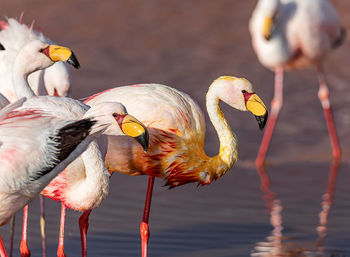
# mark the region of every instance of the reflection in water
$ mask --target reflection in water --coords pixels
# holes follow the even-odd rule
[[[293,257],[291,256],[300,257],[320,257],[324,256],[324,240],[327,234],[327,227],[329,214],[333,200],[336,181],[340,163],[339,160],[334,160],[329,173],[327,189],[325,193],[322,197],[321,208],[319,215],[319,226],[317,226],[318,237],[316,241],[316,249],[306,249],[290,242],[291,240],[283,236],[282,213],[283,208],[281,201],[277,199],[277,195],[270,188],[270,179],[264,167],[260,167],[257,169],[261,182],[261,189],[263,194],[263,198],[267,210],[270,215],[270,222],[273,228],[271,235],[267,237],[265,242],[258,242],[251,253],[251,256],[258,257],[256,256],[273,257]]]
[[[328,184],[327,189],[325,193],[322,197],[321,208],[321,210],[319,214],[319,220],[320,218],[319,226],[315,229],[317,229],[318,235],[317,243],[318,251],[323,253],[324,252],[323,243],[324,245],[324,240],[326,236],[328,219],[329,214],[333,200],[336,181],[339,168],[340,161],[338,160],[334,160],[331,167],[330,173],[328,179]]]

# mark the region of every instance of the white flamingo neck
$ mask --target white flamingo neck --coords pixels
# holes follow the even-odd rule
[[[31,97],[36,95],[29,85],[28,81],[28,77],[31,73],[36,71],[30,71],[32,72],[25,71],[23,63],[18,60],[17,61],[18,57],[16,59],[12,72],[12,80],[15,93],[18,99],[22,98],[23,97]]]
[[[85,165],[86,177],[86,178],[94,183],[99,179],[105,177],[104,171],[107,171],[105,167],[103,158],[99,150],[99,148],[96,142],[97,141],[92,141],[86,151],[85,150],[81,156]]]
[[[236,138],[226,120],[222,112],[219,104],[220,100],[219,96],[217,94],[215,86],[211,86],[206,96],[206,100],[207,110],[209,117],[218,135],[220,143],[220,147],[219,154],[212,158],[216,161],[217,171],[220,175],[221,176],[231,168],[238,158],[238,147],[237,143]]]
[[[103,199],[107,196],[108,192],[109,184],[109,177],[110,175],[104,164],[104,159],[101,154],[99,147],[96,141],[92,141],[86,150],[81,156],[84,165],[80,175],[77,174],[77,178],[74,183],[68,186],[66,196],[66,201],[68,206],[74,206],[74,209],[78,210],[83,211],[95,208],[99,206]],[[81,168],[76,167],[74,161],[71,166],[72,171],[70,171],[68,166],[66,172],[73,172],[74,170],[78,170]],[[76,165],[80,166],[81,164],[78,159]],[[75,174],[67,174],[67,176],[73,175]]]

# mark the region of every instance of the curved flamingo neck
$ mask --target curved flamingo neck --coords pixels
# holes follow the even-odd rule
[[[207,111],[210,119],[218,135],[219,140],[220,144],[219,154],[211,158],[211,166],[213,167],[213,171],[216,175],[216,177],[220,177],[228,171],[238,159],[238,147],[237,143],[236,138],[226,120],[222,112],[219,104],[220,98],[218,95],[218,91],[214,83],[210,87],[206,96],[206,101]]]
[[[102,184],[106,183],[108,184],[109,175],[110,175],[106,168],[104,164],[104,159],[101,154],[100,149],[96,141],[92,141],[86,151],[84,151],[82,155],[81,154],[84,163],[86,176],[85,178],[86,182],[88,180],[93,185],[95,184],[96,187],[98,187],[97,183],[101,180]],[[106,148],[106,145],[102,147]]]
[[[86,150],[81,155],[83,166],[79,160],[78,160],[70,165],[67,169],[67,176],[73,175],[74,176],[78,176],[76,180],[71,180],[71,184],[67,185],[65,196],[66,196],[65,205],[75,210],[84,211],[93,209],[99,206],[101,202],[108,194],[109,180],[110,175],[104,164],[104,161],[96,141],[92,141]],[[81,169],[79,173],[73,171]],[[72,174],[69,174],[71,168],[72,169]]]
[[[23,97],[30,97],[35,96],[35,94],[29,85],[28,81],[28,77],[31,73],[36,71],[37,70],[30,71],[29,69],[29,71],[25,69],[27,61],[22,61],[23,58],[19,58],[21,57],[17,55],[12,72],[12,80],[15,93],[18,99],[19,99]],[[20,52],[18,55],[22,54]]]

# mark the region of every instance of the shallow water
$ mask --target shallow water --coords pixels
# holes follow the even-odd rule
[[[350,116],[348,111],[350,106],[349,70],[350,46],[348,38],[343,46],[330,56],[326,64],[335,119],[343,151],[343,157],[338,170],[332,164],[330,146],[322,110],[317,97],[317,83],[315,70],[289,72],[285,78],[285,95],[284,104],[269,153],[265,171],[257,171],[253,164],[262,136],[252,115],[235,111],[223,104],[223,111],[239,140],[240,150],[240,160],[228,174],[211,185],[198,188],[194,185],[187,185],[170,190],[162,187],[162,181],[156,180],[150,220],[151,237],[149,243],[149,256],[203,257],[250,256],[294,256],[341,257],[350,256],[350,192],[349,181],[350,139],[349,134]],[[145,82],[163,83],[187,92],[204,108],[205,92],[210,83],[221,74],[243,76],[250,80],[267,106],[273,97],[273,74],[259,64],[252,50],[247,25],[255,1],[202,0],[176,1],[149,0],[145,1],[130,0],[118,1],[36,1],[13,0],[0,2],[0,11],[4,16],[17,17],[24,11],[24,21],[29,23],[34,19],[44,32],[57,43],[69,46],[74,50],[82,66],[79,71],[72,71],[72,97],[81,98],[114,86]],[[111,180],[110,194],[100,207],[92,212],[88,237],[88,256],[140,256],[139,224],[141,220],[147,181],[146,176],[132,177],[115,173]],[[48,256],[55,256],[57,242],[60,207],[57,203],[47,200],[47,224]],[[65,243],[67,256],[80,256],[80,242],[77,220],[80,214],[68,210]],[[32,256],[41,256],[38,205],[37,199],[30,207],[29,240]],[[342,16],[344,26],[350,28],[350,2],[343,0],[333,1]],[[208,121],[206,151],[212,155],[217,152],[218,144],[212,125]],[[18,257],[20,234],[20,215],[17,215],[15,253]],[[0,229],[8,246],[8,224]]]

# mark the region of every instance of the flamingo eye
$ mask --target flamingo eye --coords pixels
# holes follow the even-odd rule
[[[240,91],[244,94],[248,92],[245,90]]]
[[[114,118],[115,116],[115,118],[118,117],[118,114],[114,113],[112,114]]]
[[[0,50],[5,50],[5,48],[0,42]]]

